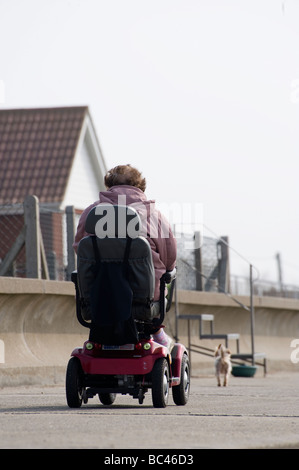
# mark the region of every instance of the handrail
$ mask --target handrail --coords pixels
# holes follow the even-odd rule
[[[217,285],[218,290],[226,295],[230,298],[240,306],[245,309],[245,310],[250,311],[250,308],[245,305],[241,302],[233,297],[233,295],[226,291],[221,286]],[[181,261],[187,266],[198,273],[201,276],[207,280],[209,279],[209,278],[198,270],[199,269],[191,265],[185,260],[182,258],[180,258],[180,262]]]

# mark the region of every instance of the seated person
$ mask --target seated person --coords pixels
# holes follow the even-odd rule
[[[84,210],[80,218],[73,246],[76,252],[79,243],[82,238],[88,235],[85,231],[85,222],[88,214],[92,207],[96,206],[101,203],[109,203],[115,205],[120,205],[133,206],[138,213],[142,221],[142,235],[146,237],[150,245],[155,272],[155,286],[154,301],[158,301],[160,294],[159,287],[160,279],[164,272],[173,270],[175,266],[177,250],[176,242],[168,222],[162,214],[156,209],[154,201],[147,199],[144,193],[146,186],[146,181],[138,170],[130,165],[120,165],[108,171],[104,179],[105,185],[108,190],[100,192],[99,199]],[[153,334],[153,339],[160,344],[171,347],[173,341],[169,336],[165,334],[164,329],[160,328],[157,332]]]

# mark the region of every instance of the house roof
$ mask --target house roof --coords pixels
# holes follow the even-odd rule
[[[77,107],[70,107],[31,109],[16,109],[0,110],[0,204],[23,202],[26,196],[30,194],[36,195],[42,203],[59,203],[63,198],[75,155],[84,119],[89,113],[87,105]]]

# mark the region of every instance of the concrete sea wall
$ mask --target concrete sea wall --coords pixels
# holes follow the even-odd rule
[[[75,311],[75,290],[72,282],[38,280],[0,277],[0,386],[64,383],[66,366],[72,350],[77,346],[81,346],[88,336],[88,331],[77,322]],[[299,364],[294,364],[291,360],[291,341],[299,337],[299,300],[264,297],[255,297],[254,301],[255,309],[255,351],[266,352],[269,371],[288,370],[299,371]],[[250,352],[250,314],[223,294],[180,290],[178,294],[178,303],[179,313],[195,314],[206,313],[213,314],[215,318],[215,333],[240,333],[240,352]],[[192,371],[196,374],[213,373],[213,359],[192,352]],[[213,349],[220,342],[213,340],[198,340],[198,321],[191,320],[192,341]],[[178,320],[178,333],[180,341],[187,345],[187,321]],[[173,306],[165,322],[167,331],[175,335],[175,310]],[[249,305],[249,299],[245,297],[237,297],[244,304]],[[232,341],[231,349],[234,350],[235,345]]]

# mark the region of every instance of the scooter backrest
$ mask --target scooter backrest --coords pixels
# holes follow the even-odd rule
[[[141,220],[136,210],[129,206],[106,204],[100,204],[92,208],[87,217],[85,224],[85,229],[87,233],[94,235],[101,239],[106,238],[126,238],[128,237],[133,239],[139,237],[141,230]]]
[[[85,229],[90,235],[82,239],[79,244],[77,254],[78,283],[82,298],[88,298],[91,285],[93,281],[95,260],[93,243],[95,238],[100,257],[101,263],[109,263],[122,262],[124,259],[128,239],[131,238],[131,244],[128,257],[128,261],[131,269],[130,282],[134,298],[146,300],[152,300],[154,295],[155,281],[155,275],[150,244],[146,238],[139,234],[141,231],[141,219],[135,209],[129,206],[115,206],[108,204],[101,204],[92,208],[87,217],[85,225]]]

